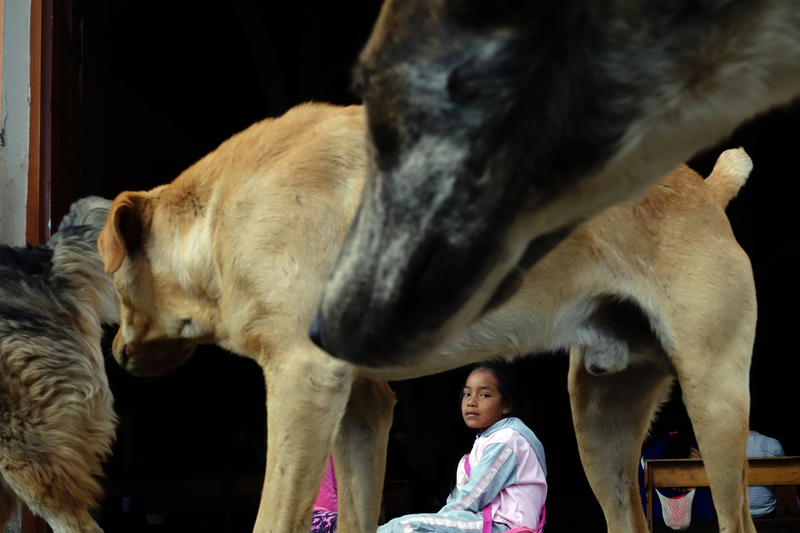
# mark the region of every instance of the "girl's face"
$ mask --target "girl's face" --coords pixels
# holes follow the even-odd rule
[[[462,415],[468,427],[482,431],[488,428],[509,414],[510,410],[499,393],[497,381],[493,373],[486,369],[475,369],[468,377],[462,393]]]

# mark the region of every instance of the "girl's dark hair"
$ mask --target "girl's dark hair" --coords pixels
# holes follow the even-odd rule
[[[511,410],[507,416],[521,419],[524,423],[528,423],[527,403],[524,397],[521,393],[521,389],[517,386],[516,381],[512,376],[518,374],[513,371],[513,364],[508,363],[501,361],[484,361],[476,364],[470,368],[467,376],[472,372],[476,370],[482,369],[490,371],[494,376],[497,381],[498,391],[501,395],[505,404],[511,407]],[[466,384],[464,383],[462,390]]]
[[[671,433],[668,438],[667,445],[664,453],[661,458],[664,459],[674,459],[689,458],[691,453],[691,449],[693,445],[692,439],[684,432],[677,431]]]

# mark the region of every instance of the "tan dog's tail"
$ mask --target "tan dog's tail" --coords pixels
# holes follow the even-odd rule
[[[748,178],[753,167],[752,161],[743,148],[725,150],[719,157],[710,175],[705,179],[704,183],[721,207],[725,208],[731,199],[735,197]]]

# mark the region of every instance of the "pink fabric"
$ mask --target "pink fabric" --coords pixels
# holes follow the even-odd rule
[[[492,529],[492,513],[491,504],[487,506],[482,510],[483,520],[483,526],[482,533],[491,533]]]
[[[317,497],[313,507],[313,511],[317,511],[338,512],[338,504],[337,487],[332,457],[330,457]]]
[[[494,444],[503,444],[515,452],[518,460],[516,483],[501,491],[499,495],[491,502],[492,521],[519,526],[529,526],[540,523],[540,511],[545,501],[547,489],[546,478],[533,449],[524,437],[516,431],[510,428],[504,428],[494,432],[485,438],[478,439],[470,454],[470,458],[472,462],[478,461],[486,448]]]
[[[338,513],[326,511],[316,511],[312,513],[312,522],[310,530],[310,533],[336,533],[337,527]]]
[[[546,519],[546,510],[544,505],[543,505],[539,524],[538,529],[535,530],[527,527],[519,527],[508,530],[504,533],[542,533],[543,529]]]
[[[482,533],[491,533],[492,525],[492,517],[491,504],[482,509],[483,521]],[[467,476],[469,476],[471,471],[471,467],[469,459],[469,455],[464,455],[464,468]]]

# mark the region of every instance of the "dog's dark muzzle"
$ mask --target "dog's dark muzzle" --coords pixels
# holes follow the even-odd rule
[[[438,243],[433,246],[422,246],[410,255],[410,259],[403,267],[404,276],[399,276],[399,287],[386,287],[386,280],[375,276],[356,274],[348,285],[350,289],[343,292],[340,300],[333,293],[325,296],[309,327],[310,338],[318,346],[333,356],[354,364],[375,367],[409,364],[414,357],[423,356],[440,345],[449,322],[474,292],[474,287],[484,279],[484,270],[492,261],[475,261],[471,250],[454,250]],[[392,294],[391,298],[379,300],[374,294]],[[377,267],[370,272],[378,271]]]
[[[371,264],[373,257],[367,257],[357,267],[358,271],[344,284],[348,288],[339,295],[326,294],[310,326],[309,334],[315,344],[333,356],[354,364],[369,366],[383,366],[408,363],[408,356],[437,340],[443,327],[469,296],[469,289],[480,280],[481,264],[463,257],[463,251],[453,250],[445,244],[431,240],[422,242],[408,254],[408,260],[401,264],[391,265],[404,273],[374,274],[386,271],[388,265],[380,263],[382,256],[376,256],[377,264]],[[397,285],[390,285],[386,278],[398,279]]]
[[[377,304],[372,296],[375,287],[364,280],[369,276],[353,276],[350,284],[342,284],[352,290],[340,290],[340,294],[326,294],[310,325],[309,334],[315,344],[333,356],[354,364],[371,367],[404,366],[445,347],[446,343],[455,339],[485,314],[504,303],[515,294],[524,281],[527,271],[570,233],[574,226],[568,225],[532,240],[519,258],[492,287],[489,296],[483,289],[483,297],[476,296],[479,288],[486,289],[488,273],[497,266],[498,247],[473,246],[465,250],[454,250],[438,244],[433,252],[422,250],[419,261],[410,261],[401,277],[401,287],[393,292],[397,297]]]
[[[325,327],[324,320],[324,316],[320,310],[317,311],[311,323],[309,330],[309,336],[314,344],[326,352],[331,353],[327,345],[324,335]]]
[[[127,371],[138,376],[154,376],[164,374],[181,365],[192,355],[196,347],[196,343],[180,339],[168,339],[146,342],[142,344],[129,345],[122,340],[120,332],[114,340],[113,350],[114,356],[119,365]]]

